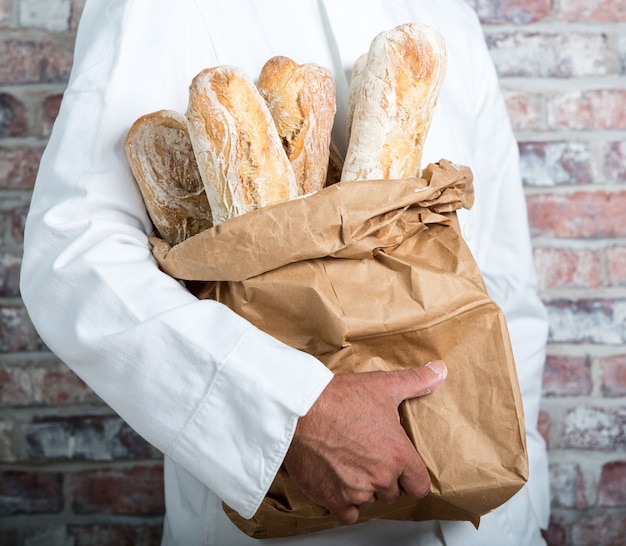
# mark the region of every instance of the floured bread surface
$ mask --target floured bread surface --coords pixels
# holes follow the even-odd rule
[[[447,58],[444,40],[436,30],[426,25],[412,23],[400,26],[377,35],[371,44],[364,67],[356,69],[363,71],[357,77],[358,88],[353,91],[354,110],[352,116],[350,139],[342,174],[342,180],[407,178],[420,175],[423,147],[447,67]]]
[[[287,155],[293,167],[301,196],[318,190],[325,186],[329,161],[331,133],[336,111],[336,91],[333,77],[328,69],[312,63],[300,64],[284,56],[277,56],[268,60],[262,68],[257,85],[270,110]]]
[[[140,189],[149,215],[160,236],[172,246],[212,226],[211,211],[197,165],[187,129],[187,121],[184,115],[172,110],[162,110],[140,117],[131,127],[125,139],[125,148],[131,169]]]
[[[294,172],[284,150],[268,108],[252,80],[240,68],[229,66],[219,66],[203,70],[195,77],[190,85],[187,118],[190,137],[216,225],[228,219],[262,207],[287,201],[298,196]]]

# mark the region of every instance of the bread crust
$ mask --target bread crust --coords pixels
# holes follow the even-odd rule
[[[172,246],[212,226],[211,212],[189,137],[186,117],[180,113],[170,110],[160,110],[145,115],[136,120],[127,133],[124,144],[130,167],[141,192],[147,211],[159,235]]]
[[[358,89],[354,90],[354,109],[350,133],[350,139],[342,173],[342,180],[407,178],[420,175],[423,147],[447,67],[447,58],[444,40],[436,30],[428,25],[409,23],[379,34],[372,41],[362,73],[357,77]]]
[[[298,196],[294,172],[284,150],[268,108],[253,82],[242,70],[236,67],[224,65],[205,69],[195,76],[190,85],[187,115],[189,133],[213,216],[213,223],[217,225],[225,220],[268,205],[285,202]]]
[[[324,67],[311,63],[299,64],[288,57],[277,56],[268,60],[262,68],[257,85],[270,110],[285,150],[295,173],[299,195],[311,193],[325,187],[329,159],[331,135],[336,109],[336,92],[334,80],[330,71]]]

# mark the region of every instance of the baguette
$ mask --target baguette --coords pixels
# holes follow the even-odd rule
[[[328,69],[312,63],[300,64],[284,56],[277,56],[268,60],[262,68],[257,85],[269,108],[286,152],[295,173],[299,195],[305,195],[323,188],[326,182],[329,160],[331,133],[336,111],[336,92],[333,77]]]
[[[132,125],[126,136],[124,144],[130,167],[141,192],[147,211],[158,234],[172,246],[212,226],[211,211],[197,165],[188,133],[186,117],[179,113],[171,110],[160,110],[141,117]]]
[[[403,178],[420,175],[423,147],[446,70],[447,62],[445,43],[439,33],[431,27],[420,24],[405,24],[377,35],[372,42],[361,75],[357,77],[358,88],[355,92],[350,137],[342,174],[342,181],[366,179],[380,179]]]
[[[284,202],[297,197],[297,186],[293,169],[285,153],[279,136],[268,108],[252,80],[240,68],[229,66],[219,66],[203,70],[195,76],[190,85],[187,115],[189,133],[213,216],[213,223],[217,225],[228,219],[268,205]]]

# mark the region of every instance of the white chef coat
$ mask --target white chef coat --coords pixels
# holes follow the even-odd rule
[[[409,21],[432,23],[444,36],[448,49],[448,70],[424,151],[424,164],[444,158],[472,167],[475,178],[476,203],[471,211],[459,211],[464,236],[479,264],[490,293],[506,314],[516,357],[525,409],[530,465],[530,482],[508,503],[483,519],[477,532],[468,522],[370,522],[300,537],[263,541],[269,545],[374,544],[541,545],[538,529],[548,524],[548,485],[545,448],[536,429],[546,334],[546,314],[537,296],[516,147],[491,61],[475,14],[460,0],[87,0],[78,32],[74,67],[49,143],[43,157],[26,225],[21,286],[24,302],[44,342],[142,436],[165,453],[166,518],[163,543],[169,545],[243,545],[256,543],[234,527],[221,510],[222,499],[247,518],[254,514],[280,465],[291,440],[298,417],[306,413],[332,376],[316,359],[277,342],[215,301],[198,301],[182,285],[160,271],[152,258],[147,238],[151,225],[125,156],[123,139],[131,124],[141,115],[163,108],[186,111],[188,84],[201,69],[219,64],[237,65],[256,78],[263,63],[273,55],[286,55],[301,63],[314,61],[331,69],[337,84],[338,110],[334,139],[345,150],[345,101],[351,65],[378,32]]]

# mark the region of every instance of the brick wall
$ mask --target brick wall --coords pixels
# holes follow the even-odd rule
[[[554,545],[618,545],[626,541],[626,0],[467,0],[478,10],[499,74],[519,142],[540,286],[550,316],[551,328],[540,426],[550,450],[553,517],[549,534]],[[84,0],[0,0],[0,544],[14,545],[158,544],[163,507],[160,455],[142,440],[47,350],[33,330],[20,300],[18,286],[23,224],[38,163],[57,110],[71,64],[74,33]]]

